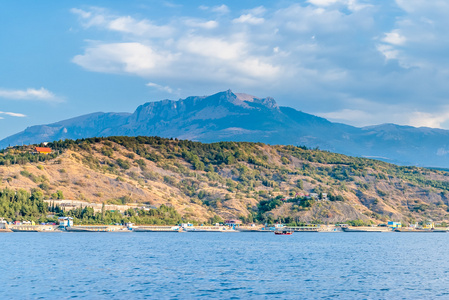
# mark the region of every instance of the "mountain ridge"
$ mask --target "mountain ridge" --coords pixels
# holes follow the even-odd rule
[[[0,148],[17,145],[32,144],[57,140],[113,136],[156,136],[194,140],[208,143],[222,141],[242,141],[289,145],[303,145],[353,156],[374,157],[397,164],[449,168],[449,130],[422,127],[418,128],[393,124],[382,124],[360,128],[340,123],[331,122],[327,119],[303,112],[290,107],[279,106],[272,97],[261,98],[241,93],[235,93],[228,90],[208,96],[191,96],[184,99],[148,102],[138,106],[133,113],[93,113],[50,124],[33,126],[0,141]]]

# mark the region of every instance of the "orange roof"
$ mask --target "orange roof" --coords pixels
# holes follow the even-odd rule
[[[52,152],[51,148],[47,147],[36,147],[36,151],[40,153],[50,153]]]

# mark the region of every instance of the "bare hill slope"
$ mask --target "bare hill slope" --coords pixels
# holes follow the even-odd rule
[[[380,223],[389,220],[399,220],[410,222],[429,219],[442,221],[447,219],[449,180],[449,173],[415,167],[401,167],[378,161],[360,158],[355,158],[323,151],[290,146],[271,146],[259,143],[227,142],[209,144],[152,137],[111,137],[49,143],[54,153],[47,156],[30,153],[33,147],[17,147],[4,150],[0,155],[0,188],[25,189],[37,189],[42,191],[47,199],[58,197],[57,190],[66,198],[109,203],[146,203],[156,206],[163,204],[172,206],[186,218],[206,221],[217,215],[223,218],[239,217],[248,221],[317,222],[343,222],[360,219],[366,222]]]

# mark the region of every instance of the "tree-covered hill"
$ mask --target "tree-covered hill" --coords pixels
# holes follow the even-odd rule
[[[8,148],[0,152],[0,188],[42,193],[42,198],[51,199],[60,198],[61,193],[66,198],[108,203],[147,203],[158,207],[163,204],[176,210],[183,218],[201,221],[223,218],[239,217],[247,221],[269,222],[273,221],[330,223],[354,220],[377,223],[393,220],[412,222],[431,219],[437,221],[448,219],[449,183],[449,172],[413,167],[402,167],[375,160],[351,157],[304,147],[288,146],[272,146],[260,143],[234,142],[223,142],[207,144],[192,141],[151,137],[108,137],[61,141],[48,144],[54,152],[50,155],[32,154],[32,146]]]

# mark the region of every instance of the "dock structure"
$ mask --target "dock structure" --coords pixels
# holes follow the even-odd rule
[[[346,224],[340,224],[340,226],[343,232],[392,232],[392,229],[388,227],[382,226],[350,226]]]
[[[132,229],[133,231],[138,232],[178,232],[183,229],[179,227],[181,226],[150,226],[146,225],[148,226],[134,226]]]
[[[237,232],[236,230],[231,227],[225,226],[192,226],[194,227],[189,227],[184,229],[185,231],[190,232]]]
[[[21,225],[10,225],[9,229],[14,232],[53,232],[57,231],[58,227],[57,225],[37,225],[23,224]]]
[[[316,232],[321,231],[320,225],[308,225],[304,226],[289,226],[285,227],[296,232]]]
[[[227,226],[184,226],[180,225],[178,226],[137,226],[133,227],[133,231],[138,232],[238,232],[231,227]]]
[[[74,226],[66,227],[66,230],[70,232],[129,232],[129,230],[126,226],[114,225],[76,225],[78,226]]]

